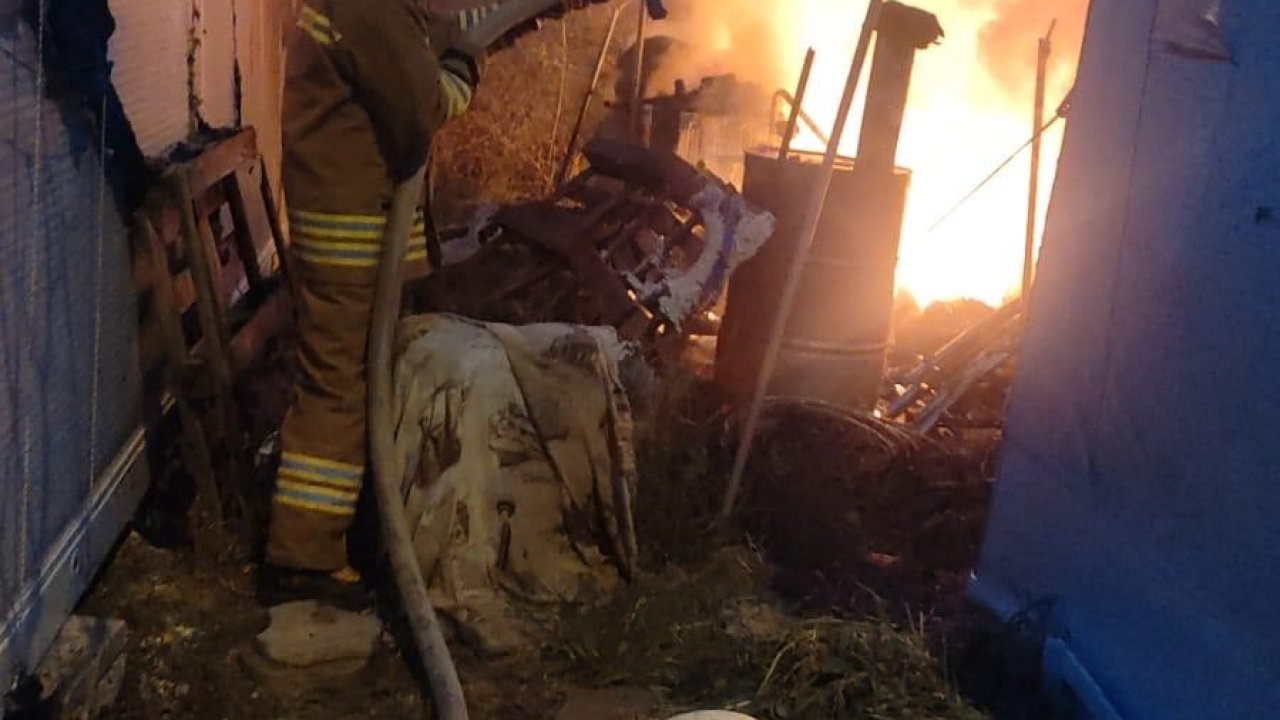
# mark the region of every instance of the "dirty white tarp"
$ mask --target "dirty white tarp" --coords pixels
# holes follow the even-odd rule
[[[473,640],[490,650],[505,650],[528,644],[538,633],[540,611],[565,603],[590,603],[606,598],[631,568],[636,553],[630,508],[635,479],[630,408],[619,377],[618,364],[630,350],[611,328],[587,328],[565,325],[505,326],[479,323],[451,316],[429,315],[407,319],[401,324],[396,373],[397,457],[406,469],[405,498],[416,549],[433,601]]]

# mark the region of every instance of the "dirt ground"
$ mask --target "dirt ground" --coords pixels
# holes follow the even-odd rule
[[[711,384],[687,376],[668,379],[660,396],[638,403],[637,444],[641,481],[635,509],[645,575],[607,607],[568,612],[557,634],[522,657],[478,657],[458,642],[453,647],[473,715],[478,720],[551,720],[569,696],[583,689],[624,686],[653,689],[669,711],[738,705],[768,718],[863,717],[833,709],[842,702],[887,703],[887,719],[983,717],[955,694],[957,686],[1002,719],[1047,718],[1047,711],[1034,703],[1034,655],[1022,659],[1023,670],[1008,675],[1009,648],[963,600],[964,582],[976,559],[990,498],[989,472],[999,433],[960,434],[937,441],[912,439],[804,406],[786,406],[769,412],[748,477],[738,532],[715,541],[705,532],[721,498],[733,434],[731,408]],[[394,632],[385,632],[371,665],[360,675],[339,683],[292,681],[262,685],[245,672],[239,658],[268,619],[252,595],[253,564],[272,464],[266,462],[246,494],[251,522],[240,524],[238,561],[203,561],[187,546],[160,550],[133,532],[123,541],[79,612],[125,620],[130,627],[126,678],[113,718],[398,718],[425,715],[416,660],[401,653]],[[249,387],[251,445],[266,441],[288,403],[286,351],[267,362]],[[905,698],[885,697],[875,678],[905,674],[917,679]],[[790,647],[810,653],[794,659],[790,684],[771,679]],[[827,691],[823,667],[868,684]],[[396,626],[394,605],[383,599],[378,610]],[[743,636],[734,627],[753,626],[764,634]],[[899,657],[891,667],[866,658]],[[806,713],[794,710],[801,700],[815,704]]]
[[[731,404],[711,384],[688,375],[668,378],[659,395],[636,402],[640,487],[635,510],[645,576],[607,607],[568,613],[559,634],[521,658],[478,658],[460,643],[453,646],[474,719],[551,720],[567,698],[583,689],[625,686],[655,689],[669,710],[740,705],[768,718],[862,717],[823,709],[809,715],[788,710],[816,679],[803,674],[765,693],[762,679],[800,636],[819,639],[797,668],[834,667],[851,677],[918,675],[926,688],[905,701],[857,686],[842,691],[859,702],[888,702],[897,708],[877,718],[980,718],[955,692],[957,687],[999,719],[1050,718],[1036,698],[1035,652],[1019,646],[964,602],[964,584],[977,556],[987,516],[999,432],[964,430],[926,441],[804,405],[783,406],[768,412],[748,476],[737,534],[715,540],[705,532],[721,500],[735,432]],[[150,540],[176,544],[176,550],[153,547],[136,532],[126,537],[79,612],[123,619],[130,625],[126,679],[113,718],[404,718],[427,714],[414,659],[403,655],[392,632],[384,633],[369,669],[342,683],[284,682],[265,687],[245,673],[239,658],[268,619],[252,596],[252,577],[273,464],[271,436],[288,405],[289,350],[287,342],[264,360],[243,390],[249,448],[263,447],[267,460],[243,492],[245,512],[226,562],[201,560],[163,518],[182,506],[189,493],[151,499],[140,526]],[[731,630],[742,623],[741,607],[770,619],[765,636],[745,639]],[[869,654],[900,657],[903,669],[865,666]],[[941,698],[939,708],[902,710],[922,695]],[[166,484],[182,486],[180,467],[171,459]],[[845,697],[823,690],[814,703]],[[380,612],[394,620],[392,604],[382,600]]]
[[[128,535],[81,609],[81,613],[124,619],[129,625],[126,680],[111,717],[134,720],[166,718],[226,719],[291,718],[306,719],[407,718],[423,716],[423,694],[391,635],[384,633],[370,666],[362,673],[340,683],[286,682],[264,686],[247,674],[239,659],[254,636],[268,625],[266,612],[252,599],[251,567],[214,569],[187,551],[162,550],[150,546],[136,534]],[[563,685],[540,677],[541,669],[520,658],[484,659],[468,655],[463,651],[456,656],[474,718],[548,719],[564,697]]]

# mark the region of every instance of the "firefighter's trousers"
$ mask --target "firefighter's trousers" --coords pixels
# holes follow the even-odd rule
[[[299,376],[295,383],[296,401],[287,413],[282,430],[282,453],[273,500],[266,558],[270,564],[294,569],[333,572],[347,567],[346,533],[352,524],[366,469],[366,350],[384,217],[304,212],[290,212],[292,243],[290,268],[294,278],[298,336]],[[415,270],[425,265],[426,253],[422,220],[415,224],[407,261]]]

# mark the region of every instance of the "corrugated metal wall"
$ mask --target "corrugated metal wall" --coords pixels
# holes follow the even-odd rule
[[[127,235],[105,183],[96,147],[97,135],[80,116],[62,112],[44,97],[44,75],[37,62],[35,34],[8,8],[0,32],[0,393],[6,400],[0,404],[0,607],[4,621],[39,573],[47,553],[89,496],[94,483],[137,425],[136,315],[130,277]]]

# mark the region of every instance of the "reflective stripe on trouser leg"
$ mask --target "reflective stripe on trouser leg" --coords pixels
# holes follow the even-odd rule
[[[297,398],[286,417],[282,433],[282,457],[272,504],[272,515],[266,553],[268,562],[279,566],[318,571],[335,571],[347,565],[346,533],[351,525],[362,483],[366,458],[365,387],[365,356],[373,290],[372,284],[357,282],[325,282],[310,273],[300,273],[297,293],[299,378],[296,384]]]
[[[301,261],[309,265],[374,272],[380,259],[381,243],[386,224],[385,216],[329,213],[292,209],[289,214],[292,253]],[[426,262],[427,258],[424,214],[419,210],[415,219],[405,260],[409,264]]]

